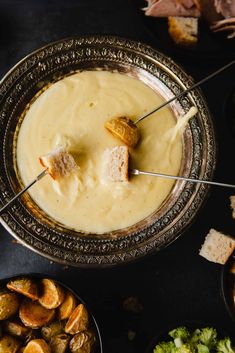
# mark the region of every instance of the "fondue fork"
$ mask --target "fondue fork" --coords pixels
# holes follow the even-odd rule
[[[23,194],[36,183],[46,175],[47,175],[47,169],[45,169],[29,184],[17,194],[5,205],[0,209],[0,216],[8,207],[9,206]]]
[[[175,100],[176,100],[185,95],[194,89],[200,86],[204,83],[225,70],[226,69],[235,64],[235,60],[234,60],[217,70],[188,88],[183,90],[182,92],[172,97],[172,98],[158,106],[151,111],[141,116],[134,121],[129,118],[125,116],[121,116],[110,120],[105,123],[105,128],[110,132],[116,137],[118,138],[128,146],[134,148],[138,142],[140,137],[140,133],[137,125],[142,121],[154,113],[155,113]]]
[[[231,66],[235,64],[235,60],[233,60],[219,69],[212,73],[207,76],[194,84],[188,88],[184,90],[180,93],[173,97],[167,101],[163,103],[153,110],[141,116],[136,120],[132,123],[136,125],[138,125],[137,124],[151,115],[169,104],[175,100],[176,100],[180,98],[184,95],[190,92],[194,89],[200,86],[205,82],[216,76]]]
[[[151,172],[143,171],[136,169],[131,169],[130,172],[130,174],[135,175],[146,175],[163,178],[177,180],[182,180],[190,182],[202,184],[206,184],[218,186],[231,188],[235,188],[235,185],[231,184],[210,181],[201,179],[197,179],[180,176],[176,176],[160,173]]]
[[[77,168],[76,162],[74,160],[71,154],[66,151],[62,146],[57,147],[46,155],[39,157],[39,162],[44,168],[44,170],[27,186],[16,195],[5,205],[0,209],[0,216],[4,212],[6,208],[10,205],[24,193],[30,188],[47,174],[49,174],[54,180],[64,176],[73,171]]]

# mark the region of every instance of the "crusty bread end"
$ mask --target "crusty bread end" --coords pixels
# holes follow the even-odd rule
[[[208,234],[205,239],[204,243],[199,253],[201,256],[212,262],[218,263],[221,264],[225,264],[230,256],[233,252],[235,248],[235,239],[229,236],[217,231],[214,229],[210,229],[209,233]]]
[[[72,155],[66,151],[61,147],[59,147],[46,155],[39,157],[39,161],[43,167],[47,168],[47,172],[52,178],[56,180],[64,177],[70,174],[77,169],[77,165]]]
[[[196,45],[197,44],[198,36],[198,20],[197,18],[187,17],[168,17],[168,30],[169,34],[175,43],[180,46],[187,47],[192,47]]]

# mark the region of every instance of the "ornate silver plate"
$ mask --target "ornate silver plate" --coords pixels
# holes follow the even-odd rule
[[[62,40],[48,45],[31,54],[17,64],[3,79],[0,84],[0,138],[2,142],[0,149],[0,204],[4,204],[17,192],[22,188],[21,180],[18,175],[15,154],[17,136],[21,121],[20,117],[33,97],[50,83],[54,82],[67,75],[80,70],[93,70],[100,69],[119,72],[139,79],[154,89],[166,99],[170,98],[192,84],[192,79],[176,64],[168,57],[146,45],[125,39],[108,36],[89,36]],[[124,263],[135,260],[162,248],[169,244],[179,236],[192,221],[200,208],[207,194],[208,187],[204,185],[197,185],[183,181],[178,181],[161,207],[148,217],[132,227],[101,235],[93,234],[82,234],[66,228],[49,217],[26,195],[6,212],[2,217],[1,221],[4,227],[16,238],[33,250],[55,261],[81,267],[99,267]],[[191,121],[183,136],[184,152],[180,175],[211,180],[215,165],[215,140],[212,120],[205,101],[199,89],[195,90],[171,105],[176,117],[185,112],[193,105],[197,106],[199,113]]]

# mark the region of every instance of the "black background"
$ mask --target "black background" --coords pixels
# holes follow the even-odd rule
[[[229,197],[233,192],[228,189],[212,188],[206,204],[189,230],[176,242],[158,254],[134,264],[117,268],[97,270],[81,270],[74,268],[68,268],[52,263],[15,242],[3,227],[0,228],[0,278],[19,273],[42,272],[56,276],[76,290],[92,308],[101,328],[106,353],[137,353],[144,352],[148,344],[157,333],[172,324],[178,324],[190,320],[197,320],[211,323],[234,335],[234,325],[226,311],[221,294],[220,277],[222,267],[208,262],[198,255],[198,251],[210,227],[235,235],[235,223],[232,219],[229,204]],[[235,41],[225,42],[224,36],[212,36],[202,29],[201,42],[198,49],[193,52],[175,49],[161,28],[155,26],[155,19],[146,19],[141,15],[136,2],[128,0],[34,0],[0,0],[0,73],[1,77],[19,60],[32,51],[52,41],[70,36],[88,34],[113,34],[144,42],[170,55],[185,68],[188,73],[198,80],[235,57]],[[226,112],[226,106],[235,87],[235,66],[206,84],[202,88],[214,118],[218,145],[218,160],[215,179],[235,184],[234,158],[235,144],[235,135],[232,118]],[[123,300],[130,296],[137,297],[144,309],[139,313],[132,313],[123,309]],[[136,335],[132,342],[128,338],[128,331],[133,331]]]

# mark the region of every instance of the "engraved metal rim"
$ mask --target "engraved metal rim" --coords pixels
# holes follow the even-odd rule
[[[3,215],[1,222],[8,231],[25,245],[40,254],[60,263],[83,267],[100,267],[124,263],[140,258],[169,244],[179,236],[191,222],[205,199],[208,189],[206,185],[195,187],[186,183],[183,189],[184,196],[174,204],[164,219],[158,220],[148,228],[138,230],[120,239],[93,239],[82,240],[78,239],[74,248],[74,237],[61,233],[59,238],[57,233],[54,229],[44,228],[45,234],[40,238],[37,233],[36,220],[26,212],[25,207],[20,203],[12,207],[7,214]],[[192,84],[192,79],[172,60],[149,46],[126,39],[110,36],[86,36],[66,39],[50,44],[29,55],[12,68],[0,83],[0,136],[5,143],[9,127],[8,115],[16,113],[13,107],[15,91],[21,99],[24,81],[35,80],[35,73],[36,69],[48,76],[48,68],[44,61],[55,58],[58,62],[58,70],[62,67],[61,63],[66,63],[70,55],[83,55],[82,60],[84,64],[97,60],[103,60],[104,63],[120,61],[121,64],[139,68],[156,76],[163,72],[165,76],[161,77],[164,83],[164,79],[169,81],[170,88],[174,94]],[[180,102],[186,109],[193,100],[200,109],[200,122],[192,121],[190,124],[193,135],[197,140],[194,146],[194,156],[197,156],[190,175],[196,177],[212,178],[215,166],[216,154],[214,131],[211,117],[201,92],[197,89],[190,93],[190,99],[185,97]],[[12,194],[12,177],[11,170],[5,166],[0,166],[0,199],[3,204]],[[0,153],[2,158],[6,160],[6,147],[4,143]],[[23,216],[30,224],[21,223]],[[42,228],[40,221],[37,228]],[[203,141],[200,140],[200,133],[203,137]],[[156,236],[157,231],[161,238]]]

